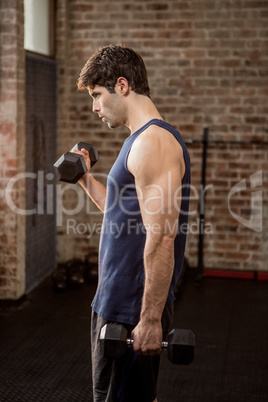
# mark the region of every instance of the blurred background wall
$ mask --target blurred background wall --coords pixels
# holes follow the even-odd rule
[[[95,49],[110,43],[123,43],[140,53],[147,67],[152,98],[165,120],[178,129],[187,143],[192,163],[192,198],[186,254],[187,261],[192,268],[198,267],[199,217],[200,190],[203,154],[203,128],[208,128],[209,134],[207,147],[206,192],[203,261],[206,272],[237,271],[241,273],[267,273],[268,243],[267,229],[268,201],[268,117],[268,2],[258,0],[167,0],[163,1],[115,0],[49,0],[50,48],[41,54],[31,49],[24,50],[24,2],[12,0],[2,0],[0,7],[1,26],[0,31],[0,135],[1,151],[0,247],[1,251],[0,270],[0,299],[15,299],[28,292],[55,269],[58,262],[64,262],[74,257],[83,258],[91,250],[97,249],[102,216],[77,186],[54,182],[52,166],[54,160],[80,140],[96,144],[101,159],[94,168],[95,175],[104,182],[124,140],[130,134],[125,127],[115,130],[108,129],[91,110],[89,94],[77,92],[76,82],[82,67]],[[27,93],[27,70],[26,57],[43,61],[43,65],[53,64],[55,71],[54,78],[43,79],[45,87],[55,79],[50,97],[46,100],[56,112],[56,116],[42,114],[44,106],[36,114],[43,121],[47,144],[42,148],[50,157],[46,162],[44,182],[45,200],[42,217],[38,224],[33,218],[18,213],[7,201],[7,185],[14,205],[26,210],[27,192],[32,200],[31,190],[26,191],[28,179],[23,177],[12,187],[9,180],[26,171],[30,156],[27,156]],[[39,237],[37,227],[45,227],[44,240],[33,246],[33,237]],[[30,264],[38,266],[40,274],[32,281],[26,278],[34,272]],[[37,77],[35,88],[38,98],[45,96]],[[48,126],[48,121],[55,118],[56,126]],[[58,195],[58,208],[56,212],[56,191]],[[32,249],[41,251],[35,255]]]

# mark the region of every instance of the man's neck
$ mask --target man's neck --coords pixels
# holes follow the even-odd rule
[[[131,133],[130,135],[137,131],[137,130],[143,126],[149,121],[153,119],[158,119],[163,120],[163,119],[156,107],[152,101],[149,97],[143,95],[139,95],[133,92],[132,93],[128,100],[128,119],[125,124],[129,129]]]

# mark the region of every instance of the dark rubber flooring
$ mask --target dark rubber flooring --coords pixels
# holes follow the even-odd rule
[[[201,287],[195,287],[193,271],[186,273],[175,306],[174,327],[192,329],[196,336],[195,360],[190,366],[175,366],[170,363],[163,352],[158,387],[158,402],[268,402],[268,283],[231,279],[203,279]],[[92,402],[91,370],[89,344],[90,318],[90,305],[96,285],[85,284],[79,289],[69,289],[64,293],[58,294],[53,291],[51,280],[49,278],[29,295],[27,301],[18,309],[1,309],[0,317],[0,402],[37,402],[41,401],[54,402]]]

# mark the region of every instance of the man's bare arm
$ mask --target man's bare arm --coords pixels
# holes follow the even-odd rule
[[[86,193],[101,211],[104,212],[106,197],[106,187],[104,186],[93,177],[90,172],[90,160],[88,152],[84,149],[80,150],[82,151],[76,150],[74,152],[82,155],[83,156],[88,169],[88,170],[82,177],[78,182],[85,191]]]
[[[146,229],[146,240],[144,254],[145,282],[140,321],[133,332],[134,342],[134,350],[141,353],[152,355],[161,352],[162,332],[161,319],[163,310],[166,303],[174,267],[174,240],[177,233],[177,226],[180,204],[180,188],[185,169],[182,150],[176,140],[152,126],[149,132],[144,132],[135,142],[129,156],[128,163],[129,169],[134,176],[137,188],[143,221]]]

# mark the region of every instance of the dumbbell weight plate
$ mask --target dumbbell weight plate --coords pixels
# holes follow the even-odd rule
[[[76,183],[87,171],[87,167],[83,157],[84,156],[71,152],[77,149],[81,150],[83,147],[88,151],[91,163],[91,168],[99,159],[97,150],[95,146],[91,144],[88,144],[83,142],[79,142],[73,147],[71,151],[64,154],[55,162],[54,166],[57,178],[62,181],[69,183]]]
[[[167,356],[171,363],[176,364],[187,365],[191,363],[194,359],[194,355],[195,337],[194,333],[190,330],[180,329],[175,329],[170,332],[168,336],[167,349]]]
[[[114,323],[112,324],[104,325],[100,333],[100,341],[101,347],[103,351],[104,356],[108,358],[119,358],[125,355],[127,349],[127,345],[126,341],[127,337],[127,329],[122,325],[118,325]]]
[[[59,180],[69,183],[75,183],[84,175],[87,170],[87,167],[83,157],[79,155],[72,152],[67,152],[58,159],[54,165],[56,175]]]

